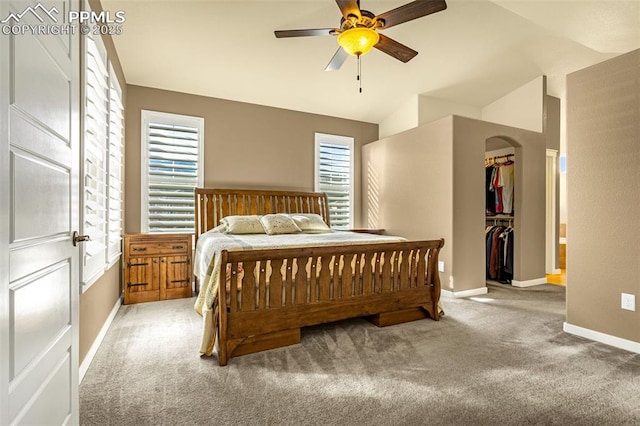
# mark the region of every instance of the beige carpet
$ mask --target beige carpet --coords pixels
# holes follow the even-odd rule
[[[381,329],[358,319],[303,329],[302,344],[231,359],[227,367],[218,367],[217,358],[198,357],[200,317],[192,311],[193,298],[125,306],[120,310],[81,385],[80,420],[85,425],[429,425],[640,425],[640,356],[563,333],[565,287],[543,285],[526,289],[492,286],[489,294],[474,299],[443,299],[446,316],[439,321],[424,320]]]

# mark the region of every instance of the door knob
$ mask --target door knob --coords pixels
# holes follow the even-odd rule
[[[90,236],[88,235],[81,235],[76,231],[74,231],[72,237],[73,246],[77,246],[78,242],[79,243],[90,241]]]

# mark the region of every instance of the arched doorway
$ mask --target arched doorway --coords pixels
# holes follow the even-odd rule
[[[485,279],[490,283],[512,284],[514,279],[514,256],[517,225],[516,222],[518,209],[516,205],[518,191],[516,191],[516,170],[518,166],[518,157],[520,144],[510,138],[502,136],[494,136],[485,140],[485,180],[484,184],[485,198]]]

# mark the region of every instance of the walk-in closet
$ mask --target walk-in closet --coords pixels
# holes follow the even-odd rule
[[[503,284],[511,284],[514,277],[514,246],[515,234],[514,230],[515,204],[515,149],[507,141],[500,138],[490,138],[487,142],[487,150],[485,154],[485,237],[485,277],[488,282],[497,282]]]

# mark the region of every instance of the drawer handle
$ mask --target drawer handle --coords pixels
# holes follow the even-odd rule
[[[149,284],[147,283],[139,283],[135,284],[129,283],[127,284],[127,288],[135,287],[140,286],[145,286]]]
[[[127,265],[128,267],[139,266],[146,266],[149,264],[147,263],[134,263],[128,262]]]
[[[171,264],[188,264],[188,261],[172,261]]]
[[[182,280],[172,280],[171,283],[184,283],[182,282],[186,283],[190,282],[190,279],[186,279]]]
[[[145,247],[136,247],[132,248],[132,251],[137,252],[147,251],[146,250],[148,249]]]
[[[181,246],[172,246],[172,249],[183,249],[186,247],[179,245]]]

